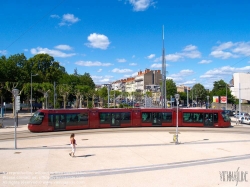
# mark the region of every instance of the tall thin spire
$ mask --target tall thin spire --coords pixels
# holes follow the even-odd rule
[[[166,95],[166,66],[165,55],[164,40],[164,26],[163,24],[162,37],[163,41],[162,54],[162,83],[161,98],[162,108],[167,108]]]

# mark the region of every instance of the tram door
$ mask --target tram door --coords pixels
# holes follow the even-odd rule
[[[160,112],[152,112],[152,126],[162,126],[162,116]]]
[[[120,125],[121,118],[121,114],[119,113],[111,113],[111,126],[114,127],[119,127]]]
[[[214,125],[213,113],[204,113],[204,126],[207,127],[213,127]]]
[[[53,118],[54,129],[57,130],[64,130],[66,127],[66,119],[64,114],[57,114],[53,115],[54,120]]]

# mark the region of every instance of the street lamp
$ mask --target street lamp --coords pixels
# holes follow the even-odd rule
[[[47,103],[48,93],[50,90],[46,91],[48,92],[45,92],[44,96],[46,99],[45,105],[45,109],[49,108],[48,107]]]
[[[112,85],[108,84],[104,84],[105,87],[106,85],[108,92],[108,107],[109,109],[110,96],[110,86]]]
[[[38,74],[34,74],[34,75],[31,73],[31,101],[30,99],[31,109],[30,107],[31,111],[31,116],[32,114],[32,99],[33,101],[32,96],[32,77],[35,76],[39,75]]]
[[[209,96],[207,96],[207,108],[209,108]]]
[[[226,85],[226,111],[227,109],[227,105],[228,101],[227,94],[227,82]]]
[[[14,97],[14,107],[15,105],[14,110],[15,125],[14,139],[15,149],[17,149],[17,145],[16,134],[17,120],[16,115],[16,111],[17,103],[16,105],[17,101],[17,97],[19,94],[19,90],[18,89],[14,89],[13,88],[12,93]]]
[[[178,112],[179,98],[179,94],[175,94],[175,97],[177,105],[177,112],[176,125],[176,139],[175,144],[178,144]]]

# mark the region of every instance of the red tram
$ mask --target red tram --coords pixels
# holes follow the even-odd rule
[[[28,129],[32,132],[44,132],[49,131],[70,130],[102,128],[123,127],[154,127],[158,126],[175,127],[177,120],[177,112],[176,108],[169,109],[157,108],[151,108],[113,109],[101,108],[103,109],[43,109],[36,111],[30,119],[28,125]],[[231,126],[231,121],[228,115],[223,110],[180,108],[178,111],[178,127],[227,127]]]

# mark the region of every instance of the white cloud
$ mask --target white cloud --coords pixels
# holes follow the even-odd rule
[[[212,60],[201,60],[201,61],[197,63],[199,64],[208,64],[212,62]]]
[[[0,54],[2,55],[6,55],[7,54],[7,50],[0,50]]]
[[[145,10],[150,6],[154,5],[156,3],[152,0],[129,0],[129,3],[133,6],[133,10],[136,11],[143,11]]]
[[[192,45],[189,45],[185,47],[182,51],[182,52],[177,53],[173,54],[169,54],[165,56],[165,60],[168,61],[175,62],[185,58],[190,58],[194,59],[195,58],[199,58],[201,57],[201,53],[198,51],[196,46]],[[154,62],[158,62],[162,61],[162,57],[159,57],[155,59]]]
[[[197,47],[193,45],[189,45],[187,46],[182,50],[185,51],[192,51],[197,49]]]
[[[68,45],[58,45],[54,47],[54,48],[62,50],[72,50],[72,48]]]
[[[185,69],[186,70],[182,70],[178,73],[176,74],[172,74],[169,76],[174,77],[183,77],[188,76],[194,74],[194,71],[193,70]]]
[[[232,74],[237,72],[238,73],[245,73],[249,71],[250,71],[250,66],[246,66],[241,68],[237,68],[229,66],[225,66],[220,68],[215,68],[206,72],[205,74],[201,76],[201,78],[214,77],[212,76],[221,75],[232,75]]]
[[[64,14],[62,19],[60,23],[59,24],[60,26],[69,25],[73,24],[79,21],[80,21],[80,19],[76,17],[72,14]]]
[[[136,63],[131,63],[128,65],[132,66],[136,66],[138,64]]]
[[[102,69],[100,69],[96,72],[102,72]]]
[[[60,16],[58,15],[53,14],[55,15],[50,15],[51,18],[60,18]]]
[[[107,49],[110,43],[110,42],[107,36],[101,34],[93,33],[88,36],[88,40],[90,43],[85,44],[89,47],[95,48],[99,48],[104,50]]]
[[[30,50],[28,49],[24,49],[25,52],[28,52]]]
[[[192,45],[190,45],[186,46],[183,50],[183,51],[180,55],[184,57],[190,58],[194,59],[192,58],[199,58],[201,57],[201,53],[198,51],[196,46]]]
[[[153,64],[152,63],[151,68],[162,68],[162,64],[158,63],[160,64]]]
[[[135,55],[132,55],[132,58],[135,58]]]
[[[35,55],[38,54],[48,54],[54,57],[59,57],[63,58],[70,57],[76,55],[76,53],[69,53],[69,54],[62,52],[58,50],[51,49],[38,47],[37,48],[33,48],[30,50],[31,54]]]
[[[231,48],[234,44],[230,41],[231,42],[226,42],[219,45],[220,46],[216,46],[213,48],[217,51],[218,50],[219,51]]]
[[[210,55],[216,58],[226,59],[231,58],[238,58],[244,56],[250,56],[250,42],[238,42],[234,43],[230,42],[226,42],[224,43],[223,43],[218,46],[214,46],[212,52],[211,51]]]
[[[76,65],[83,66],[89,66],[87,67],[92,66],[110,66],[113,64],[109,63],[102,63],[98,61],[93,62],[91,61],[79,61],[75,62]]]
[[[155,54],[149,54],[151,55],[147,56],[147,59],[151,59],[155,57]]]
[[[134,72],[132,70],[128,69],[120,69],[116,68],[112,70],[112,72],[117,73],[125,73]]]
[[[167,61],[171,61],[174,62],[179,60],[183,58],[181,55],[182,54],[169,54],[165,56],[165,60]]]
[[[231,57],[235,58],[238,56],[231,53],[232,52],[227,52],[216,50],[217,51],[213,51],[209,54],[212,56],[216,58],[218,58],[227,59]]]
[[[250,56],[250,42],[238,42],[240,43],[236,43],[236,46],[233,50],[234,53],[237,53],[242,54],[246,56]]]
[[[194,71],[189,69],[184,69],[186,70],[181,70],[181,71],[175,74],[171,74],[166,77],[167,79],[171,79],[178,85],[182,84],[184,85],[188,85],[186,84],[190,85],[194,83],[193,82],[196,80],[189,81],[191,80],[188,81],[186,80],[188,76],[190,76],[194,74]]]
[[[149,67],[154,68],[162,68],[162,64],[160,63],[156,64],[156,63],[153,64]]]
[[[116,59],[118,63],[119,62],[122,63],[127,61],[125,60],[127,59],[122,58],[124,59]]]
[[[190,51],[182,53],[182,55],[188,58],[192,58],[192,59],[196,58],[200,58],[201,57],[201,53],[197,50],[193,50],[195,51]]]
[[[114,77],[112,76],[91,76],[91,77],[95,83],[96,84],[103,84],[113,82],[110,80]]]

